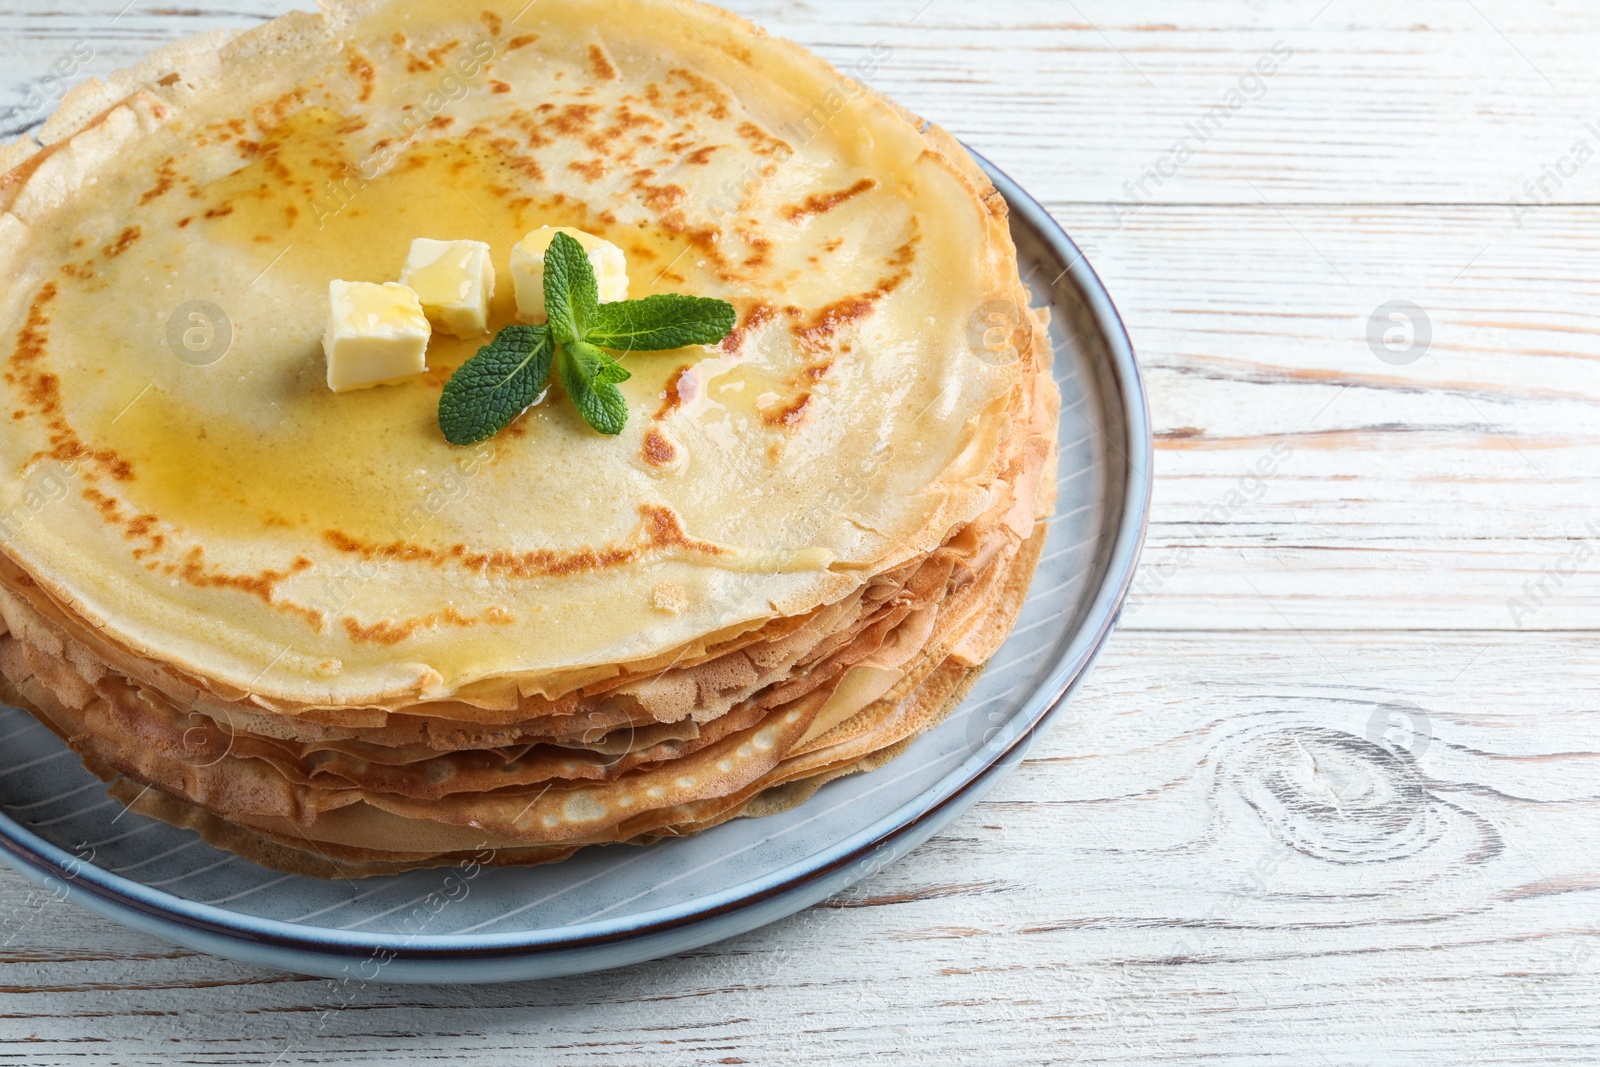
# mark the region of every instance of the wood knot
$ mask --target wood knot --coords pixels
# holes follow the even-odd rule
[[[1248,738],[1219,762],[1222,789],[1237,792],[1264,823],[1276,839],[1306,857],[1338,864],[1363,864],[1414,858],[1449,842],[1446,851],[1460,851],[1465,858],[1498,851],[1491,828],[1435,796],[1409,752],[1383,747],[1362,736],[1311,726],[1263,733]]]

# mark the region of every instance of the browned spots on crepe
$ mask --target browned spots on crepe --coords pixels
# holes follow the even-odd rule
[[[451,608],[402,621],[397,623],[384,620],[365,625],[353,617],[344,617],[340,621],[348,636],[357,643],[373,643],[392,646],[409,639],[419,630],[437,628],[442,625],[469,628],[482,624],[505,625],[514,621],[514,617],[503,609],[491,606],[478,616],[466,616]]]
[[[512,92],[512,86],[506,82],[494,79],[490,79],[490,83],[492,92],[496,94],[506,94]]]
[[[865,294],[844,298],[821,308],[813,315],[809,325],[797,326],[795,332],[801,339],[814,345],[824,343],[848,326],[869,316],[875,310],[881,294],[878,289]]]
[[[808,321],[795,323],[791,328],[803,347],[813,351],[826,349],[838,335],[856,323],[870,316],[881,302],[899,288],[910,276],[910,265],[914,261],[917,238],[913,238],[887,257],[887,262],[897,268],[896,272],[883,278],[872,290],[832,302],[813,313]]]
[[[357,79],[360,84],[359,100],[363,103],[369,101],[372,96],[376,74],[373,64],[366,58],[359,53],[352,52],[347,63],[347,68],[350,74]]]
[[[731,113],[729,95],[713,81],[685,68],[676,68],[668,71],[668,80],[678,82],[682,85],[673,91],[669,103],[659,86],[652,85],[647,88],[647,97],[654,106],[669,108],[675,117],[682,119],[696,112],[702,112],[719,121],[727,119]]]
[[[737,131],[755,153],[765,157],[787,157],[793,155],[793,150],[785,141],[773,136],[754,122],[747,121],[740,124]]]
[[[769,426],[793,426],[803,421],[812,399],[811,393],[804,393],[789,404],[763,412],[763,419]]]
[[[790,328],[803,347],[813,351],[827,349],[838,334],[873,314],[881,300],[900,283],[891,279],[892,284],[887,282],[866,293],[841,299],[819,309],[804,323],[797,322]]]
[[[686,392],[685,375],[692,369],[692,365],[684,365],[676,370],[667,383],[660,396],[663,402],[655,416],[655,420],[664,420],[681,407],[686,400],[693,399]]]
[[[102,251],[107,258],[116,258],[129,249],[142,235],[142,230],[138,225],[126,227],[113,242],[105,246]]]
[[[420,55],[414,52],[406,52],[407,73],[421,73],[437,69],[445,65],[445,58],[460,46],[460,41],[453,40],[447,43],[431,49]],[[402,47],[405,38],[401,37],[396,43],[398,47]]]
[[[605,81],[615,80],[618,76],[618,72],[601,46],[597,44],[590,44],[588,54],[591,71],[598,80]]]
[[[303,556],[297,556],[286,570],[264,569],[254,574],[232,574],[222,571],[206,563],[204,547],[196,545],[188,550],[177,568],[177,577],[198,588],[217,588],[233,590],[255,596],[270,605],[314,616],[320,629],[322,616],[303,607],[275,601],[276,588],[282,582],[311,568],[313,563]]]
[[[602,109],[598,105],[584,104],[567,104],[559,107],[553,107],[541,124],[548,130],[570,138],[578,137],[592,128],[595,119]],[[550,105],[541,105],[540,112]]]
[[[773,241],[757,231],[739,230],[739,236],[751,250],[751,254],[744,259],[743,263],[744,267],[753,271],[758,270],[768,265],[770,261],[770,253],[773,246]]]
[[[497,14],[488,10],[484,10],[479,16],[492,36],[497,36],[501,35],[503,28],[503,19]]]
[[[43,419],[49,447],[34,456],[34,460],[47,458],[70,464],[88,460],[95,469],[119,481],[128,481],[134,476],[131,466],[113,451],[92,449],[83,442],[65,418],[62,409],[59,379],[56,375],[42,370],[39,365],[47,353],[51,320],[47,310],[59,293],[55,282],[43,285],[32,302],[3,375],[4,379],[20,396],[26,413]]]
[[[665,125],[663,121],[655,116],[645,113],[635,111],[625,102],[614,111],[616,125],[625,130],[633,130],[647,127],[654,128],[659,128]]]
[[[305,89],[297,88],[284,94],[276,99],[253,110],[252,119],[259,130],[269,133],[279,127],[292,115],[303,109],[307,94]]]
[[[230,573],[208,563],[203,546],[193,545],[176,563],[147,558],[157,554],[166,544],[166,537],[156,531],[160,520],[154,515],[129,516],[115,500],[91,484],[81,492],[108,525],[122,527],[126,539],[142,544],[131,553],[147,570],[162,573],[197,588],[229,590],[256,597],[275,609],[300,617],[319,632],[325,628],[325,618],[321,612],[277,597],[277,587],[286,580],[311,568],[312,561],[298,555],[284,571],[265,568],[254,573]]]
[[[445,58],[452,52],[458,49],[462,43],[458,40],[453,40],[443,45],[429,50],[426,54],[430,62],[436,67],[443,66]]]
[[[774,306],[764,302],[760,302],[753,305],[745,314],[742,320],[721,343],[722,350],[730,354],[739,354],[745,341],[750,334],[759,330],[777,316],[778,312]]]
[[[673,229],[668,223],[668,218],[675,218],[679,226],[683,225],[678,209],[688,198],[687,190],[677,184],[653,185],[650,181],[657,176],[654,170],[646,168],[635,172],[632,177],[631,188],[640,195],[646,206],[663,221],[664,228]]]
[[[677,459],[678,453],[676,448],[659,430],[652,428],[646,433],[642,447],[642,459],[653,466],[662,467],[670,464]]]
[[[528,35],[521,35],[513,38],[507,43],[508,50],[517,50],[537,42],[540,39],[538,34],[530,34]]]
[[[886,259],[887,264],[899,268],[907,268],[916,261],[916,246],[920,242],[920,237],[915,236],[902,245]],[[898,286],[909,272],[904,272],[895,280],[894,285]]]
[[[544,549],[521,552],[502,550],[481,553],[459,543],[445,550],[400,541],[382,545],[338,531],[325,531],[323,541],[338,551],[388,563],[419,563],[437,567],[454,566],[472,572],[518,578],[561,577],[604,570],[628,564],[662,551],[674,550],[713,556],[727,555],[728,549],[688,537],[677,514],[669,507],[640,505],[641,523],[626,540],[613,545],[566,550]]]
[[[5,376],[8,384],[24,386],[24,394],[35,407],[47,412],[55,410],[55,405],[45,409],[46,400],[55,397],[54,388],[40,389],[30,368],[45,355],[48,343],[47,329],[51,323],[47,310],[58,294],[58,289],[54,281],[44,285],[31,303],[27,319],[18,334]],[[54,383],[54,375],[45,375],[50,381]]]
[[[798,224],[807,217],[824,214],[845,203],[877,187],[876,179],[864,178],[845,189],[828,193],[812,194],[802,204],[792,205],[785,209],[784,215],[790,223]]]
[[[138,516],[124,523],[124,537],[131,541],[139,542],[140,546],[131,551],[135,560],[143,560],[147,557],[159,553],[166,545],[167,538],[156,530],[160,521],[157,516],[146,514]]]
[[[175,159],[170,157],[156,168],[157,184],[140,196],[138,203],[142,208],[156,199],[164,195],[172,189],[176,181],[175,164]]]
[[[649,533],[649,542],[652,548],[675,548],[715,556],[728,555],[728,550],[718,545],[689,538],[682,527],[680,518],[674,510],[663,506],[641,505],[640,510]]]

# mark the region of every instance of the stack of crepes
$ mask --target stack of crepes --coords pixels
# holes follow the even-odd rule
[[[1037,560],[1055,481],[1057,398],[1043,323],[1028,307],[1001,199],[957,144],[807,53],[718,10],[682,0],[543,0],[537,5],[400,0],[291,15],[242,36],[188,42],[72,95],[38,137],[0,154],[6,419],[0,434],[0,665],[7,700],[40,716],[126,804],[268,866],[309,875],[361,876],[457,862],[528,863],[559,859],[588,844],[652,841],[795,806],[833,777],[882,765],[951,709],[1013,625]],[[566,403],[539,403],[505,435],[473,451],[448,446],[432,420],[442,382],[480,343],[435,338],[426,377],[354,395],[327,392],[318,345],[327,280],[392,278],[413,236],[487,241],[502,275],[495,324],[514,315],[505,270],[511,244],[537,225],[577,225],[627,250],[633,296],[682,291],[734,302],[740,324],[721,347],[628,357],[629,428],[617,439],[595,435]]]

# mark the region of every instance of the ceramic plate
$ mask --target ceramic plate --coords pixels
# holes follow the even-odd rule
[[[945,722],[916,740],[904,754],[875,772],[834,781],[789,814],[729,823],[697,836],[643,848],[621,845],[589,849],[562,863],[525,869],[457,868],[360,881],[322,881],[274,872],[208,846],[194,834],[126,812],[56,737],[21,710],[0,710],[0,855],[51,893],[171,942],[256,964],[360,982],[495,982],[574,974],[634,963],[709,944],[788,915],[838,892],[904,855],[968,808],[1023,757],[1033,737],[1078,685],[1112,629],[1133,573],[1145,526],[1151,463],[1145,399],[1129,340],[1108,295],[1078,249],[1039,204],[1001,172],[980,159],[1008,202],[1024,275],[1038,305],[1051,307],[1062,401],[1058,505],[1040,567],[1018,624],[965,702]],[[973,322],[975,348],[988,357],[1005,358],[984,343],[990,329],[1005,322],[1002,307]]]

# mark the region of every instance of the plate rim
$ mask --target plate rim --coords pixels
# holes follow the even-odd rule
[[[414,935],[340,930],[256,916],[179,897],[82,861],[0,811],[0,858],[34,881],[66,883],[71,898],[84,893],[92,909],[127,922],[127,911],[149,918],[154,932],[180,941],[185,933],[220,945],[270,950],[290,970],[300,960],[356,961],[381,955],[386,962],[427,964],[539,958],[659,936],[753,911],[767,901],[795,894],[921,829],[953,817],[1004,777],[1006,761],[1046,726],[1091,667],[1118,622],[1131,586],[1148,526],[1154,458],[1147,395],[1128,331],[1108,291],[1083,253],[1041,203],[986,157],[967,147],[1011,208],[1068,264],[1067,274],[1107,343],[1107,366],[1100,385],[1116,389],[1127,432],[1121,514],[1099,589],[1053,672],[990,743],[902,806],[824,850],[762,876],[672,905],[608,920],[505,933]],[[706,944],[740,932],[728,929],[703,939]]]

